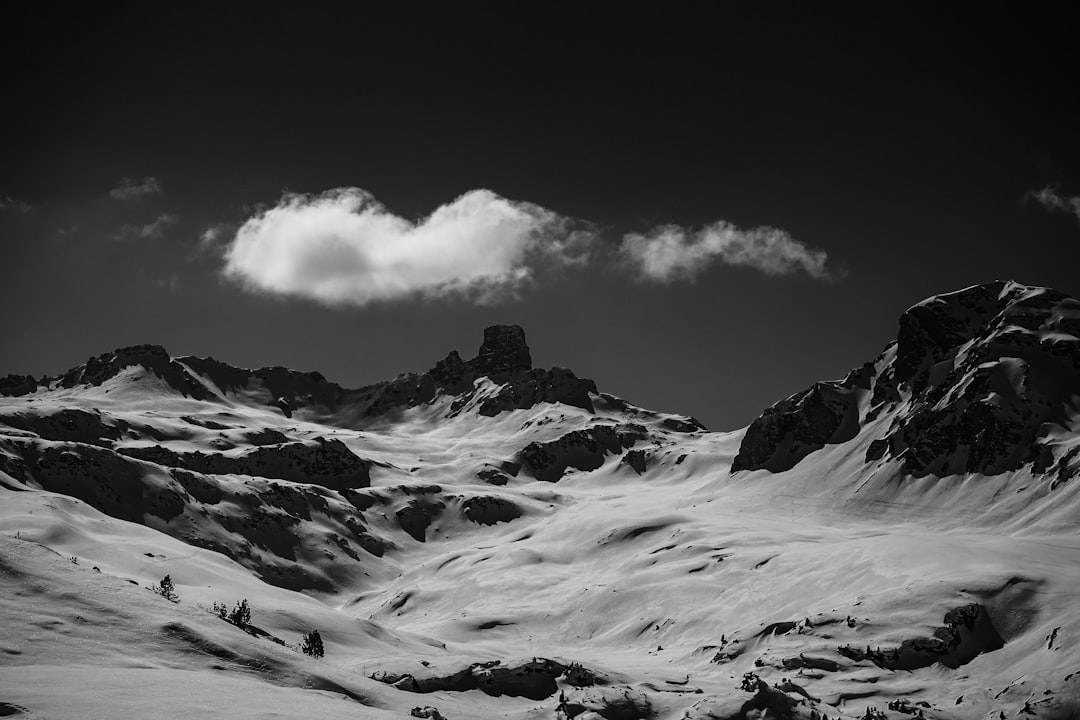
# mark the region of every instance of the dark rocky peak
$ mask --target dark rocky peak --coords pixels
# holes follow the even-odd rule
[[[32,376],[28,375],[23,375],[11,374],[4,377],[0,378],[0,396],[20,396],[29,394],[35,392],[39,385],[38,381]]]
[[[897,340],[877,361],[850,375],[844,383],[821,383],[768,409],[748,429],[732,469],[787,470],[816,449],[853,439],[884,414],[892,419],[883,435],[870,441],[866,462],[899,461],[905,472],[918,476],[964,473],[998,474],[1029,466],[1037,472],[1054,473],[1059,479],[1073,475],[1075,455],[1055,446],[1053,427],[1069,430],[1073,397],[1080,393],[1080,302],[1060,292],[1006,281],[997,281],[930,298],[917,304],[901,315]],[[853,412],[857,422],[852,433],[850,422]]]
[[[954,356],[968,342],[983,343],[996,334],[1014,327],[1021,330],[1036,331],[1056,330],[1064,324],[1064,332],[1073,334],[1080,329],[1080,303],[1061,292],[1051,289],[1027,286],[1011,281],[1000,280],[932,297],[911,307],[900,317],[894,373],[898,383],[910,383],[917,392],[926,386],[933,366]]]
[[[128,367],[140,366],[162,379],[172,387],[183,394],[200,400],[212,398],[212,393],[188,373],[184,366],[173,360],[163,346],[146,344],[125,347],[88,359],[85,364],[72,368],[58,378],[59,386],[67,388],[83,385],[98,386],[115,377]]]
[[[478,376],[487,376],[496,382],[501,382],[515,373],[532,370],[532,360],[523,329],[516,325],[495,325],[485,329],[483,342],[476,357],[467,363]]]
[[[766,469],[773,473],[790,469],[812,452],[819,450],[829,444],[844,442],[855,437],[859,430],[859,404],[855,386],[845,387],[844,383],[818,382],[808,389],[775,404],[752,423],[746,434],[732,465],[732,472],[748,469]]]
[[[931,297],[911,307],[900,317],[895,368],[897,380],[902,383],[907,382],[977,335],[1004,307],[1001,297],[1007,283],[998,282],[974,286],[955,292]]]
[[[468,364],[462,360],[457,351],[453,350],[444,360],[438,361],[428,373],[438,385],[455,394],[471,387],[474,376]]]

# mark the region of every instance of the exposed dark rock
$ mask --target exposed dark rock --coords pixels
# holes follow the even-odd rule
[[[74,408],[68,408],[45,414],[26,412],[8,414],[0,416],[0,422],[16,428],[34,433],[46,440],[79,442],[100,445],[107,445],[119,438],[124,424],[113,418],[107,423],[104,416],[99,411],[91,412]]]
[[[999,298],[1006,285],[1002,280],[987,284],[975,286],[956,292],[933,297],[914,306],[902,315],[899,321],[895,367],[897,380],[901,383],[913,382],[916,391],[925,386],[927,372],[931,366],[951,356],[959,346],[975,337],[1005,306]]]
[[[865,423],[889,413],[893,418],[884,437],[872,438],[865,455],[866,462],[901,461],[905,472],[918,476],[965,473],[998,474],[1029,466],[1036,472],[1070,475],[1076,470],[1059,459],[1048,431],[1055,425],[1068,428],[1072,399],[1080,389],[1080,302],[1055,291],[998,281],[935,297],[915,305],[901,316],[897,341],[876,362],[853,371],[842,383],[821,383],[770,408],[749,427],[731,469],[787,470],[815,449],[854,438],[861,429],[858,403],[869,395]]]
[[[425,499],[417,499],[409,502],[395,513],[399,525],[403,530],[419,542],[426,542],[426,530],[434,520],[441,514],[445,507],[442,502]]]
[[[0,396],[20,396],[32,393],[36,391],[39,385],[36,379],[29,375],[22,375],[10,374],[0,379]]]
[[[82,444],[27,447],[24,456],[27,460],[29,474],[43,489],[79,498],[102,512],[120,519],[143,523],[147,514],[154,515],[167,521],[179,515],[185,507],[184,497],[179,488],[144,481],[144,468],[109,449]]]
[[[573,431],[553,441],[543,443],[537,442],[531,443],[519,453],[518,457],[525,470],[538,481],[557,482],[569,467],[581,470],[593,470],[601,466],[608,454],[621,454],[626,447],[632,446],[638,437],[637,426],[621,426],[597,425],[586,429]]]
[[[671,417],[664,418],[661,422],[661,426],[666,429],[682,433],[690,433],[708,430],[704,425],[694,418],[689,416],[681,418]]]
[[[115,377],[126,368],[139,365],[164,380],[169,386],[185,395],[200,400],[213,399],[213,394],[192,376],[183,365],[172,359],[163,347],[156,345],[136,345],[117,349],[112,352],[89,358],[85,364],[71,369],[59,378],[60,387],[70,388],[82,384],[98,386]]]
[[[495,396],[485,399],[480,405],[478,410],[479,414],[490,417],[505,411],[530,408],[541,402],[561,403],[585,409],[590,413],[594,411],[589,394],[597,391],[595,384],[592,380],[579,378],[569,370],[557,367],[550,370],[535,369],[509,379]]]
[[[532,369],[532,360],[523,329],[515,325],[495,325],[485,329],[483,342],[476,357],[467,364],[478,375],[487,376],[497,383],[501,383],[514,374]]]
[[[248,432],[244,434],[244,440],[249,444],[258,446],[283,444],[288,442],[289,438],[279,431],[269,428],[262,428],[262,429]]]
[[[630,467],[639,475],[643,474],[646,470],[648,461],[650,456],[643,450],[630,450],[622,458],[621,463]]]
[[[691,707],[684,715],[684,720],[749,720],[753,718],[768,718],[778,720],[794,720],[798,717],[808,717],[795,712],[799,702],[791,697],[785,687],[798,688],[793,683],[785,682],[781,687],[771,686],[753,673],[746,673],[742,679],[741,690],[753,694],[749,700],[742,700],[738,698],[707,698]],[[816,715],[809,715],[812,719]]]
[[[208,474],[240,474],[287,480],[300,483],[317,484],[332,489],[362,488],[370,485],[370,468],[372,463],[355,455],[340,440],[319,438],[312,442],[295,442],[258,447],[238,456],[230,456],[214,453],[190,452],[179,453],[162,446],[119,449],[121,454],[169,467],[180,468]]]
[[[438,362],[428,373],[438,385],[445,389],[449,394],[458,394],[471,389],[475,376],[469,365],[463,361],[456,350],[450,352],[446,358]]]
[[[902,321],[902,342],[898,341],[896,373],[901,389],[910,391],[909,406],[894,421],[887,436],[876,441],[867,456],[868,461],[883,457],[902,460],[905,470],[916,476],[967,473],[998,474],[1030,465],[1038,472],[1051,472],[1054,465],[1054,451],[1042,440],[1047,424],[1067,427],[1071,399],[1080,389],[1080,340],[1066,331],[1076,328],[1076,318],[1080,318],[1080,303],[1057,292],[1006,283],[996,283],[934,298],[911,309]],[[931,349],[921,353],[916,346],[920,341]]]
[[[491,468],[487,468],[481,470],[476,473],[476,477],[487,483],[498,486],[506,485],[509,479],[507,475],[497,469]]]
[[[819,382],[807,390],[778,403],[764,412],[747,430],[737,455],[732,464],[732,471],[766,469],[772,472],[779,472],[790,469],[809,454],[829,444],[843,442],[855,437],[859,430],[858,397],[852,389],[844,387],[841,383]]]
[[[838,652],[856,661],[869,660],[883,669],[909,671],[937,664],[954,669],[966,664],[982,653],[994,651],[1004,646],[1004,641],[983,606],[978,604],[970,604],[949,610],[944,617],[945,626],[936,629],[932,637],[904,640],[899,646],[884,650],[867,646],[865,650],[848,646],[838,647]]]
[[[555,680],[567,672],[569,667],[560,662],[544,658],[531,659],[509,664],[498,661],[475,663],[461,670],[442,675],[428,675],[424,676],[401,673],[378,672],[372,675],[372,679],[392,685],[401,690],[418,693],[429,693],[441,691],[465,691],[478,689],[491,696],[525,697],[532,700],[542,700],[552,696],[559,690]]]
[[[611,687],[580,689],[569,694],[560,707],[567,718],[574,718],[587,712],[595,713],[606,720],[642,720],[653,717],[655,713],[646,694],[642,691],[624,686],[615,686]]]
[[[465,499],[462,506],[465,517],[476,524],[493,525],[502,522],[509,522],[520,517],[522,513],[520,508],[511,501],[504,498],[489,496],[474,496]]]

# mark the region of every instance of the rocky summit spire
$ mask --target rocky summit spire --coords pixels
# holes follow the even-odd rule
[[[487,375],[498,383],[517,372],[524,372],[532,369],[532,360],[523,329],[516,325],[494,325],[485,329],[483,342],[476,357],[468,363],[478,375]]]

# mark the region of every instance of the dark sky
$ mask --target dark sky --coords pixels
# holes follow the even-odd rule
[[[694,16],[663,3],[639,14],[537,4],[529,13],[472,10],[431,15],[417,3],[393,14],[311,3],[273,11],[263,4],[179,5],[174,9],[116,3],[106,7],[21,11],[5,20],[3,142],[0,170],[0,292],[7,328],[0,346],[0,373],[56,373],[117,346],[151,341],[180,354],[210,355],[239,366],[286,365],[354,386],[429,367],[452,348],[471,358],[488,323],[523,325],[538,366],[564,365],[638,405],[696,416],[712,429],[734,429],[789,393],[872,359],[893,336],[900,312],[927,296],[1002,277],[1080,294],[1080,200],[1071,213],[1068,199],[1080,195],[1080,63],[1065,19],[1048,14],[909,12],[866,14],[862,5],[822,12],[755,3],[756,12]],[[744,228],[770,225],[827,254],[833,278],[779,275],[713,262],[691,281],[644,282],[612,261],[542,273],[515,298],[483,306],[455,294],[435,299],[409,296],[356,307],[254,293],[223,277],[221,256],[198,242],[207,227],[234,228],[290,191],[315,194],[340,187],[362,187],[396,215],[417,221],[470,190],[481,188],[594,224],[609,239],[668,223],[694,228],[722,219]],[[157,191],[125,200],[109,194],[125,180],[156,179]],[[1064,203],[1055,211],[1027,196],[1049,186]]]

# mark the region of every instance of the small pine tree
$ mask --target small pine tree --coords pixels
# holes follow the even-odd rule
[[[313,657],[324,657],[324,645],[318,630],[313,630],[304,636],[301,648],[302,652]]]
[[[250,624],[251,618],[250,608],[246,599],[238,603],[229,615],[228,621],[240,628],[245,628]]]
[[[213,613],[217,615],[221,620],[228,620],[229,612],[227,607],[224,603],[214,602],[213,605]]]
[[[171,579],[170,575],[166,575],[159,584],[151,587],[154,592],[173,602],[179,602],[179,597],[175,590],[173,582]]]

